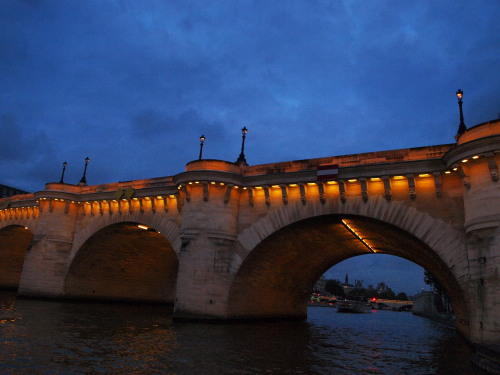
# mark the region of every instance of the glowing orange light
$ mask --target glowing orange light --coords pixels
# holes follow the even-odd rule
[[[343,218],[341,221],[344,226],[361,241],[371,252],[376,253],[376,251],[355,231]]]

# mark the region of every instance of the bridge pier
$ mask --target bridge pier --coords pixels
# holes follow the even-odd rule
[[[174,311],[174,317],[179,318],[214,319],[226,319],[228,312],[228,294],[232,279],[231,266],[231,247],[237,237],[241,182],[240,167],[228,162],[212,160],[189,162],[185,173],[176,176],[176,181],[184,195],[183,218],[181,229],[181,248],[179,252],[179,272]]]
[[[206,233],[199,233],[196,239],[192,239],[179,255],[179,276],[177,282],[177,289],[174,310],[174,318],[183,319],[223,319],[227,318],[228,302],[228,295],[227,286],[231,284],[231,275],[228,271],[229,263],[229,256],[224,246],[214,245],[214,238]]]
[[[500,130],[500,122],[481,124],[471,128],[461,135],[457,140],[457,146],[449,151],[443,158],[449,168],[459,170],[463,184],[464,224],[468,265],[468,272],[467,279],[463,281],[464,286],[470,307],[470,339],[473,343],[486,344],[500,344],[499,332],[500,312],[500,277],[499,273],[500,257],[500,187],[498,179],[498,167],[500,163],[500,157],[497,140]]]
[[[499,286],[500,282],[498,266],[500,262],[499,245],[500,247],[500,236],[498,228],[493,228],[478,229],[468,233],[467,244],[470,272],[467,284],[471,314],[471,321],[470,340],[475,343],[486,344],[499,344],[498,339],[498,323],[500,320],[500,290]]]
[[[70,207],[64,198],[50,199],[39,198],[39,208],[40,212],[38,224],[31,245],[26,252],[24,265],[18,291],[19,296],[59,298],[64,295],[64,283],[70,261],[69,255],[72,247],[77,213],[76,207]]]

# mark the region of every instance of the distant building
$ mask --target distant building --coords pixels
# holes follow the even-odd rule
[[[320,278],[316,283],[314,287],[314,291],[322,293],[326,293],[326,279],[324,275],[320,277]]]
[[[353,289],[354,289],[352,284],[349,284],[349,280],[348,275],[346,272],[345,280],[344,284],[342,286],[344,290],[344,294],[347,296],[352,290]]]
[[[413,306],[412,313],[418,315],[422,315],[435,313],[437,312],[435,306],[433,302],[433,292],[429,291],[423,291],[416,295],[411,298],[413,302]]]
[[[18,189],[4,185],[0,184],[0,198],[10,197],[11,196],[15,195],[24,194],[28,193],[28,192]]]

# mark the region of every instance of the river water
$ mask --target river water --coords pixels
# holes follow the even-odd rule
[[[330,308],[310,307],[307,321],[271,322],[224,324],[190,323],[173,321],[170,307],[46,301],[16,299],[14,294],[0,291],[0,374],[38,375],[73,374],[167,374],[175,375],[278,374],[485,374],[470,365],[471,349],[465,340],[448,327],[405,312],[375,311],[369,314],[341,314]]]

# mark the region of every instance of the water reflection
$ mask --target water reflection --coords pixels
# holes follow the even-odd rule
[[[377,312],[370,314],[336,314],[332,308],[310,308],[308,321],[294,322],[233,324],[172,323],[170,307],[149,306],[51,302],[26,300],[16,300],[14,295],[0,294],[0,374],[262,374],[475,374],[482,374],[469,365],[470,349],[464,340],[448,328],[407,313]]]

